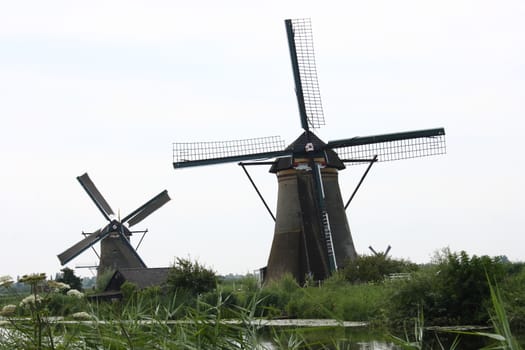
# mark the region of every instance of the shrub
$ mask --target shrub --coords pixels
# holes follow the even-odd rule
[[[504,274],[504,265],[499,258],[491,258],[487,256],[470,256],[465,252],[453,253],[446,249],[437,255],[432,264],[423,268],[417,273],[413,274],[410,280],[402,281],[392,281],[389,285],[392,291],[390,301],[390,319],[399,321],[415,317],[418,308],[422,308],[427,324],[453,325],[464,324],[484,324],[488,321],[487,306],[490,297],[490,293],[487,281],[487,275],[493,280],[500,280]]]
[[[360,255],[354,260],[348,262],[343,269],[346,280],[353,283],[379,282],[384,280],[388,275],[396,273],[410,273],[416,271],[418,267],[417,265],[408,261],[393,259],[381,254],[377,255]]]
[[[173,291],[180,290],[184,290],[194,295],[197,295],[215,289],[217,284],[217,277],[214,271],[200,264],[196,261],[193,262],[188,259],[177,258],[169,273],[167,283],[169,289]]]
[[[277,317],[290,316],[285,313],[287,304],[295,295],[301,289],[294,277],[290,274],[286,274],[278,280],[270,281],[261,291],[261,299],[258,308],[258,312],[267,317]]]
[[[57,282],[61,282],[69,285],[70,288],[73,289],[80,291],[82,290],[82,280],[80,277],[76,276],[73,270],[66,267],[60,271],[63,273],[57,278],[56,279]]]
[[[523,263],[518,263],[514,264],[509,264],[507,279],[501,285],[501,289],[505,302],[505,308],[507,312],[509,320],[513,328],[522,334],[525,329],[525,296],[523,292],[525,289],[525,268]]]
[[[127,301],[131,299],[135,294],[137,291],[137,287],[135,284],[128,281],[126,281],[120,286],[120,290],[122,294],[122,297],[123,301]]]
[[[53,293],[48,296],[47,307],[51,315],[57,315],[66,316],[77,312],[84,311],[86,307],[86,303],[84,298],[80,299],[78,297],[57,293]]]

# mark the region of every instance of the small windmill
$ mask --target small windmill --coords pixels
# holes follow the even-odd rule
[[[375,162],[427,156],[445,153],[445,130],[440,128],[344,139],[325,143],[311,131],[325,125],[318,84],[313,45],[310,19],[285,20],[301,125],[303,132],[294,142],[285,148],[284,143],[278,136],[231,141],[190,143],[173,143],[173,167],[180,168],[240,161],[240,165],[251,164],[271,164],[270,172],[276,174],[278,179],[278,194],[274,236],[264,280],[276,279],[289,272],[300,282],[308,275],[320,280],[325,278],[348,260],[357,257],[345,211],[346,207],[343,203],[338,182],[338,171],[345,169],[345,164],[369,164],[368,171]],[[275,158],[272,162],[261,161]],[[250,164],[244,161],[257,161]]]
[[[62,253],[57,255],[62,265],[64,265],[98,242],[101,241],[98,270],[99,274],[109,269],[124,268],[145,268],[146,265],[130,242],[131,233],[130,228],[143,220],[170,200],[170,198],[166,190],[157,195],[122,219],[116,218],[114,212],[89,177],[87,173],[76,178],[108,222],[108,224],[96,231],[86,235],[86,237]]]

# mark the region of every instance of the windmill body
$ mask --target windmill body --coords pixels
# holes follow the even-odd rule
[[[329,276],[332,269],[343,265],[357,255],[351,235],[338,180],[338,171],[345,168],[344,164],[333,150],[326,150],[326,144],[310,131],[306,131],[286,149],[295,150],[294,157],[277,158],[269,171],[276,174],[278,182],[277,212],[273,241],[264,279],[271,280],[280,278],[283,274],[291,273],[301,284],[307,276],[316,280],[322,280]],[[320,183],[316,183],[316,178],[312,170],[312,164],[321,164],[320,173]],[[334,267],[329,266],[330,257],[327,250],[329,244],[333,250]],[[324,197],[324,204],[319,201],[317,186],[321,186]],[[323,206],[330,223],[323,223],[323,215],[319,215]],[[326,237],[324,229],[327,224],[330,228],[330,237]],[[325,150],[316,155],[316,150]]]
[[[135,253],[135,249],[131,247],[131,241],[130,243],[131,236],[125,235],[126,242],[124,242],[119,232],[116,230],[109,233],[105,238],[100,241],[100,257],[99,264],[97,269],[99,274],[105,271],[113,271],[120,268],[146,268],[146,265],[142,259]],[[113,225],[118,228],[118,224]]]
[[[140,222],[170,200],[167,191],[163,191],[140,207],[122,219],[116,218],[112,209],[91,180],[86,172],[77,179],[108,222],[105,226],[98,230],[85,236],[86,237],[57,256],[63,266],[86,250],[93,247],[96,243],[100,242],[100,252],[99,256],[100,260],[97,270],[98,274],[104,273],[105,271],[114,270],[120,268],[146,268],[146,265],[130,242],[130,238],[132,235],[131,227]]]
[[[276,136],[271,137],[219,142],[173,143],[174,168],[179,168],[235,162],[254,161],[265,164],[262,160],[275,159],[271,164],[270,172],[276,174],[278,182],[278,194],[273,242],[264,276],[265,281],[277,279],[288,273],[301,283],[305,278],[324,279],[357,255],[350,230],[339,186],[338,173],[349,165],[427,156],[445,153],[444,129],[440,128],[360,137],[324,142],[311,131],[325,125],[317,78],[311,26],[309,19],[285,20],[301,126],[304,132],[288,147]]]
[[[323,280],[331,274],[326,247],[326,241],[322,231],[322,223],[318,215],[319,207],[314,196],[316,192],[314,180],[310,170],[291,169],[279,171],[276,175],[278,180],[278,191],[275,230],[265,275],[265,279],[270,280],[277,279],[287,273],[291,273],[301,284],[306,276],[310,276],[316,280]],[[325,203],[330,221],[334,252],[337,266],[343,266],[347,261],[356,257],[356,252],[351,236],[338,181],[338,170],[333,168],[326,168],[321,170],[321,174],[326,198]]]

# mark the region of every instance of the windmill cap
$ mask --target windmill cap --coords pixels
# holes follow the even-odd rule
[[[325,158],[324,166],[334,168],[341,170],[345,168],[344,164],[340,159],[335,151],[328,147],[327,144],[310,131],[305,131],[293,142],[285,150],[292,150],[292,157],[287,157],[277,158],[270,168],[270,173],[276,173],[280,171],[290,169],[295,167],[296,160],[302,158],[310,159],[311,158]]]

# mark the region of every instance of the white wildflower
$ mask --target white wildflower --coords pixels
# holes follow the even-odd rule
[[[10,287],[13,283],[13,281],[11,277],[7,275],[3,276],[0,276],[0,287],[4,287],[6,288]]]
[[[69,296],[73,296],[79,298],[79,299],[83,297],[84,295],[83,293],[75,289],[72,289],[67,292],[68,297]]]
[[[72,317],[77,320],[88,320],[92,318],[92,317],[89,313],[85,312],[78,312],[73,314],[72,313]]]
[[[20,306],[23,307],[29,305],[33,305],[41,302],[42,300],[40,296],[38,295],[31,294],[25,298],[20,302]]]
[[[28,284],[36,284],[46,279],[46,274],[44,273],[33,273],[35,274],[23,275],[21,279],[20,277],[20,282]]]
[[[3,307],[0,312],[0,316],[10,316],[14,314],[16,310],[16,305],[9,304],[4,306]]]
[[[52,281],[48,281],[47,283],[49,287],[54,289],[55,292],[58,292],[64,290],[68,290],[71,288],[70,285],[62,282],[53,281],[52,279]]]

